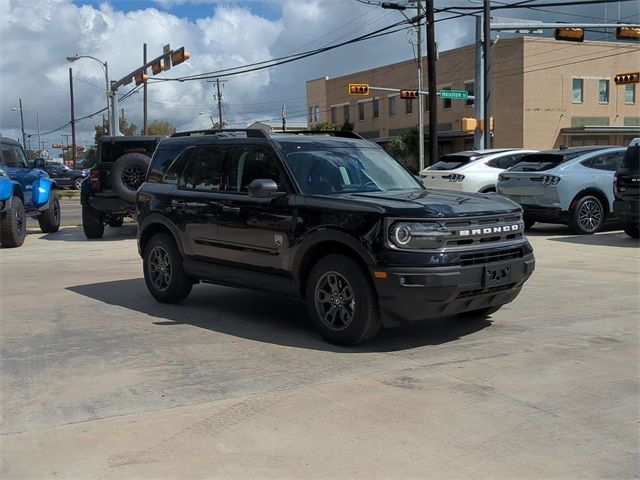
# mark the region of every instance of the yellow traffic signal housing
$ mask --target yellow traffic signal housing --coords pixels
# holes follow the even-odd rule
[[[461,123],[461,131],[466,132],[471,132],[475,131],[478,125],[478,121],[474,118],[462,118]]]
[[[139,85],[146,82],[148,79],[148,75],[141,72],[134,76],[134,80],[136,85]]]
[[[190,53],[186,51],[185,51],[184,47],[182,47],[177,50],[173,51],[171,54],[171,62],[172,66],[178,65],[178,64],[182,63],[190,58]]]
[[[350,95],[360,95],[364,96],[369,95],[369,85],[367,84],[361,83],[357,83],[355,84],[349,84],[348,89],[348,91]]]
[[[616,30],[616,37],[617,39],[640,40],[640,28],[636,27],[618,27]]]
[[[163,70],[163,62],[164,61],[160,60],[157,62],[152,64],[151,67],[153,75],[156,75],[162,72]]]
[[[576,27],[572,27],[570,28],[559,28],[555,29],[554,38],[557,40],[580,42],[584,42],[584,29]]]
[[[490,118],[490,129],[488,130],[493,131],[494,129],[494,118],[492,115]],[[479,126],[480,130],[485,131],[484,124],[484,119],[480,119],[479,122]]]
[[[418,91],[416,90],[400,90],[400,97],[404,99],[410,99],[417,98],[418,96]]]
[[[625,84],[640,83],[640,72],[633,72],[629,73],[616,74],[614,77],[614,83],[618,85]]]

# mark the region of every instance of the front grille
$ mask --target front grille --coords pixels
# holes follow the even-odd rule
[[[470,290],[459,293],[456,298],[458,299],[471,297],[486,294],[509,290],[515,287],[516,283],[511,283],[505,285],[487,288],[481,289]]]
[[[485,245],[520,239],[524,237],[524,226],[521,214],[513,214],[484,217],[469,217],[462,219],[453,219],[442,221],[444,227],[454,234],[445,243],[444,248]]]
[[[483,265],[515,259],[524,257],[522,248],[513,248],[511,249],[501,250],[497,251],[462,254],[460,257],[460,266],[466,266]]]

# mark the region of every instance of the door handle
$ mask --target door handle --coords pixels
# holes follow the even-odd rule
[[[240,208],[238,207],[236,207],[222,206],[222,213],[227,214],[239,215],[240,213]]]
[[[186,206],[186,202],[181,200],[177,200],[173,199],[172,201],[171,199],[171,205],[175,207],[182,207]]]

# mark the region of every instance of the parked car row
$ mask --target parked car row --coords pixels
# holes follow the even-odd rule
[[[608,220],[623,220],[625,232],[638,239],[638,189],[637,146],[626,147],[581,147],[550,150],[542,152],[518,149],[500,149],[469,151],[445,155],[435,164],[423,170],[420,174],[426,187],[485,193],[498,193],[522,205],[526,229],[530,228],[537,222],[568,224],[572,232],[579,234],[590,234],[600,231]],[[615,173],[623,164],[624,168],[613,179]],[[616,198],[619,205],[614,213],[614,202]]]

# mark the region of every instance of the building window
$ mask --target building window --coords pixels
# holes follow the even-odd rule
[[[309,107],[309,113],[308,122],[311,123],[313,122],[313,107]]]
[[[331,108],[331,123],[335,125],[336,123],[337,125],[337,107],[333,106]]]
[[[350,121],[350,107],[348,104],[343,106],[343,113],[344,123],[349,123]]]
[[[316,123],[320,121],[320,107],[318,106],[314,106],[313,118]]]
[[[583,79],[579,78],[572,78],[572,103],[583,103],[583,89],[584,83]]]
[[[413,113],[413,105],[412,101],[414,101],[410,98],[406,99],[405,100],[405,114],[409,115]]]
[[[635,84],[627,84],[626,86],[625,84],[624,96],[624,100],[625,104],[635,104],[636,100],[636,88]]]
[[[365,106],[364,102],[360,102],[359,104],[358,102],[358,117],[359,121],[364,121],[365,117]]]
[[[372,101],[373,112],[372,116],[374,120],[375,119],[379,118],[379,99],[375,98]]]
[[[451,109],[452,104],[451,99],[447,98],[443,98],[443,107],[446,111],[446,109]],[[451,90],[451,86],[446,86],[448,87],[442,87],[441,90]]]
[[[467,92],[469,96],[475,96],[475,83],[473,82],[467,82],[469,83],[465,83],[465,89]],[[471,106],[472,108],[475,104],[475,101],[471,99],[467,99],[469,100],[466,100],[466,106]]]
[[[609,80],[604,79],[600,79],[602,80],[599,80],[599,88],[598,90],[599,94],[599,98],[598,96],[599,103],[608,103],[609,101]]]
[[[388,98],[388,105],[389,117],[394,117],[396,114],[396,96],[394,96]]]

